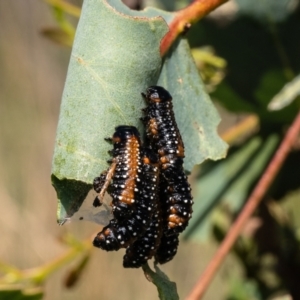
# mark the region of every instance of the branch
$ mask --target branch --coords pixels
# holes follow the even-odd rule
[[[250,196],[242,211],[231,228],[217,251],[204,272],[189,295],[185,300],[192,300],[201,299],[219,267],[230,250],[236,241],[239,235],[246,223],[257,207],[265,193],[268,189],[283,163],[287,155],[297,138],[300,131],[300,111],[296,118],[286,134],[286,135],[277,151],[268,166],[266,170]]]
[[[86,255],[93,249],[91,241],[91,238],[82,241],[72,240],[71,249],[69,249],[60,256],[51,261],[44,264],[40,266],[34,268],[22,270],[16,269],[15,267],[5,264],[0,261],[0,270],[6,274],[0,278],[0,284],[4,285],[8,284],[13,288],[14,285],[19,284],[23,285],[26,287],[31,286],[31,284],[39,285],[43,284],[46,279],[52,274],[64,266],[75,258],[79,256],[84,254]]]
[[[195,23],[222,4],[229,0],[194,0],[194,2],[184,9],[177,12],[174,19],[169,25],[169,31],[164,37],[161,42],[160,47],[160,52],[162,57],[165,55],[173,43],[180,34],[184,32],[191,27],[191,24]]]

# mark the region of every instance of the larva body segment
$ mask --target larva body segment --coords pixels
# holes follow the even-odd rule
[[[162,234],[162,220],[160,210],[158,210],[153,214],[151,222],[148,228],[144,234],[140,237],[131,245],[126,249],[126,253],[123,259],[123,266],[126,268],[138,268],[147,262],[147,260],[151,259],[155,253],[160,243],[161,238]]]
[[[142,181],[141,178],[141,165],[142,163],[140,135],[136,127],[123,125],[115,128],[115,132],[112,138],[106,139],[113,143],[113,149],[109,152],[113,157],[110,162],[111,166],[98,177],[94,178],[94,188],[96,192],[100,193],[94,202],[94,206],[99,206],[103,198],[106,191],[112,196],[112,211],[115,218],[119,220],[129,217],[136,210],[136,202],[139,197],[139,189]]]
[[[151,259],[155,253],[160,243],[163,228],[161,211],[160,207],[160,203],[158,201],[158,188],[159,174],[158,157],[149,149],[145,149],[144,153],[143,166],[144,173],[143,195],[145,196],[141,197],[147,202],[153,204],[153,213],[149,224],[145,232],[132,244],[126,249],[126,253],[123,259],[123,266],[126,268],[138,268],[147,262],[147,260]]]
[[[116,169],[113,177],[112,190],[110,194],[112,197],[112,210],[115,218],[119,219],[126,218],[129,216],[135,211],[138,199],[139,199],[139,190],[141,183],[141,170],[142,164],[140,135],[137,129],[132,126],[118,126],[112,138],[114,148],[112,152],[113,157],[116,161]]]
[[[179,237],[178,239],[179,234],[175,234],[171,236],[167,236],[163,233],[160,244],[156,252],[155,257],[155,261],[158,263],[163,264],[168,262],[173,259],[177,252],[177,250],[179,243]]]

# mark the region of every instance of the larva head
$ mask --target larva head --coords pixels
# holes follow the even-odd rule
[[[167,102],[172,100],[172,97],[169,92],[162,87],[158,86],[150,86],[146,91],[146,97],[147,101],[154,103],[160,103]]]
[[[139,141],[140,137],[140,135],[136,127],[132,126],[122,125],[121,126],[117,126],[115,129],[115,132],[112,139],[113,141],[113,143],[118,143],[126,141],[130,138],[132,137],[136,137]]]

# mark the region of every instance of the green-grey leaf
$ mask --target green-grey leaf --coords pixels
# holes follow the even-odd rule
[[[156,272],[152,271],[148,264],[146,262],[146,264],[142,266],[144,272],[147,279],[153,283],[157,288],[160,300],[178,300],[179,298],[177,291],[176,284],[175,282],[170,281],[168,277],[159,269],[157,265],[154,265],[155,269]]]
[[[132,17],[116,10],[105,1],[93,0],[84,0],[81,17],[78,25],[70,61],[61,107],[52,170],[52,177],[57,179],[54,183],[57,190],[59,201],[58,219],[60,223],[74,214],[81,204],[91,186],[93,178],[106,168],[107,151],[111,148],[108,143],[104,142],[104,138],[112,135],[115,126],[123,124],[134,125],[141,129],[141,124],[139,120],[141,116],[141,108],[145,106],[140,94],[148,86],[157,82],[161,65],[161,59],[159,51],[160,41],[167,31],[167,25],[161,17],[152,18],[138,17]],[[72,198],[67,197],[63,198],[60,189],[63,185],[57,181],[63,181],[72,189],[74,180],[82,185],[77,194],[73,190],[68,193]],[[131,11],[119,1],[109,1],[113,4],[127,13]]]
[[[201,163],[205,158],[218,159],[225,156],[227,145],[216,135],[216,128],[219,122],[219,118],[205,91],[186,41],[182,40],[172,48],[164,63],[162,71],[159,50],[160,41],[168,29],[165,22],[159,15],[170,21],[175,15],[151,8],[141,12],[132,11],[116,0],[107,1],[85,0],[75,39],[62,101],[53,162],[52,177],[59,199],[58,221],[63,224],[65,219],[72,216],[81,205],[91,186],[93,178],[106,168],[107,151],[111,147],[102,139],[112,135],[115,126],[124,124],[137,126],[142,132],[141,115],[140,109],[145,106],[140,94],[148,86],[156,84],[162,85],[169,90],[173,97],[175,114],[186,147],[185,169],[190,172],[194,165]],[[69,188],[73,189],[67,193],[60,190]],[[78,182],[81,188],[75,188],[74,182]]]

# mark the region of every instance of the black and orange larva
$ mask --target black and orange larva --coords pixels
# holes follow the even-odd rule
[[[93,242],[94,246],[101,248],[108,251],[118,250],[121,248],[126,248],[136,240],[139,236],[143,235],[148,228],[157,202],[157,190],[159,174],[158,159],[156,155],[150,152],[150,150],[140,150],[142,163],[135,187],[135,209],[131,215],[124,218],[118,218],[118,215],[110,221],[108,225],[104,227],[102,231],[98,233]],[[107,191],[114,195],[115,195],[114,189],[120,187],[113,184],[112,187],[112,191]],[[126,190],[128,188],[127,183],[123,184],[122,185],[122,189]],[[117,173],[118,166],[117,165],[116,171]],[[131,190],[131,185],[128,186]]]
[[[161,181],[166,181],[166,188],[161,191],[160,195],[160,199],[164,214],[165,214],[165,220],[167,224],[164,231],[166,235],[170,235],[179,233],[183,231],[186,227],[190,218],[191,218],[193,201],[191,194],[191,189],[186,176],[183,169],[179,169],[174,175],[174,177],[169,177],[167,181],[162,175]]]
[[[165,235],[170,235],[180,233],[185,229],[192,214],[192,206],[193,202],[191,194],[191,189],[189,185],[183,169],[184,146],[174,115],[171,95],[162,87],[156,86],[152,86],[147,89],[145,94],[142,94],[146,100],[148,105],[143,111],[145,116],[142,119],[146,127],[146,134],[148,141],[154,150],[158,153],[161,165],[161,174],[166,180],[166,186],[165,193],[161,195],[162,208],[167,214],[167,224],[165,230]]]
[[[120,219],[128,217],[134,212],[139,192],[139,186],[141,183],[141,165],[142,163],[140,135],[135,126],[119,126],[115,128],[115,132],[112,138],[108,138],[105,140],[113,142],[113,150],[108,152],[114,157],[109,161],[111,164],[110,168],[94,179],[94,188],[96,192],[100,193],[94,202],[94,206],[99,206],[106,191],[110,186],[109,194],[112,196],[112,211],[115,218]],[[111,179],[113,182],[111,185]]]
[[[108,251],[116,251],[121,248],[125,248],[127,247],[136,240],[143,228],[142,223],[138,222],[136,218],[131,218],[122,222],[115,219],[110,220],[109,224],[102,229],[97,235],[94,239],[93,244],[94,246],[102,249]]]
[[[146,90],[146,94],[142,94],[148,104],[148,105],[143,111],[145,115],[142,120],[146,126],[146,134],[152,147],[159,154],[162,170],[164,170],[165,174],[174,170],[176,171],[178,167],[182,167],[184,155],[184,145],[178,128],[173,110],[172,98],[168,91],[161,87],[157,86],[151,86]]]
[[[126,252],[123,259],[123,266],[126,268],[138,268],[147,262],[147,260],[151,259],[155,253],[160,243],[161,235],[162,237],[163,224],[161,211],[160,206],[158,199],[158,184],[159,174],[158,159],[150,149],[146,149],[143,161],[143,174],[145,174],[144,178],[143,191],[144,197],[147,201],[154,204],[153,209],[154,213],[153,213],[151,221],[147,229],[144,234],[139,237],[135,242],[127,247]],[[146,195],[155,197],[155,198],[147,200]]]
[[[126,268],[138,268],[147,262],[147,260],[151,259],[155,253],[160,243],[161,238],[162,234],[162,219],[160,215],[161,214],[160,210],[156,210],[152,216],[151,222],[148,228],[145,233],[141,236],[132,244],[127,247],[126,252],[123,258],[123,266]]]
[[[168,203],[169,197],[168,198],[170,187],[165,177],[161,175],[160,179],[159,190],[159,195],[163,224],[164,231],[161,238],[160,243],[155,255],[155,261],[158,263],[163,264],[173,259],[174,256],[176,255],[179,242],[179,233],[174,232],[170,235],[168,235],[170,230],[168,226],[170,213],[169,210],[170,204]]]
[[[161,239],[160,244],[156,252],[155,257],[155,262],[162,264],[163,264],[173,259],[177,252],[177,250],[179,243],[179,233],[170,236],[168,236],[164,234],[163,235]]]

